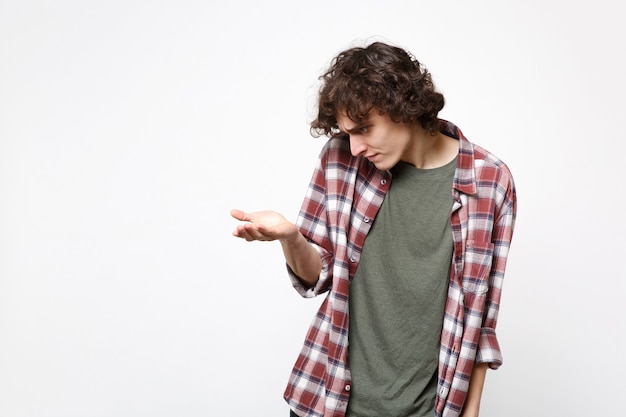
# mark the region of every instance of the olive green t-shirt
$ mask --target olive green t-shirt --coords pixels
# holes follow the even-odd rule
[[[453,246],[449,217],[453,202],[452,184],[457,158],[440,168],[424,170],[402,162],[392,169],[392,183],[365,242],[359,266],[351,283],[349,303],[349,365],[352,375],[351,394],[347,417],[421,417],[434,415],[439,347]]]

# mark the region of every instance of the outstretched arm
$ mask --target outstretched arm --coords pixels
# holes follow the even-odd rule
[[[307,241],[295,225],[287,220],[280,214],[273,211],[262,211],[249,213],[236,209],[231,211],[231,216],[238,220],[244,222],[236,227],[232,235],[250,241],[270,241],[279,240],[287,263],[292,270],[303,282],[312,287],[317,281],[322,268],[322,261],[317,251]]]

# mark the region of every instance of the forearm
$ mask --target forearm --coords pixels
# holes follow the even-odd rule
[[[479,363],[474,366],[471,377],[467,396],[461,417],[477,417],[479,414],[480,403],[487,369],[488,369],[488,363]]]
[[[312,287],[316,284],[322,269],[322,262],[319,254],[300,232],[294,238],[290,239],[280,240],[284,255],[287,263],[293,272],[307,285]]]

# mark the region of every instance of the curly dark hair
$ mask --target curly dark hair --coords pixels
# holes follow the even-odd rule
[[[375,109],[381,114],[387,114],[395,122],[409,123],[415,121],[432,134],[438,131],[438,114],[445,104],[444,96],[435,90],[430,73],[411,53],[400,48],[379,42],[375,42],[366,47],[356,47],[341,52],[334,58],[328,71],[320,77],[322,84],[319,94],[317,118],[311,123],[311,133],[315,136],[325,135],[331,137],[339,134],[336,115],[345,114],[352,120],[357,122],[366,119],[371,110]]]

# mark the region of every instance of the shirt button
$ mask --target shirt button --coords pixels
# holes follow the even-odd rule
[[[387,181],[386,179],[382,179],[381,182],[382,185],[384,185],[388,182]]]
[[[349,261],[353,263],[356,262],[356,258],[354,257],[350,257],[349,260],[351,260]]]
[[[351,386],[349,384],[345,386],[345,390],[349,392],[351,390]]]
[[[364,220],[365,223],[369,223],[370,222],[370,218],[369,217],[365,217]]]

